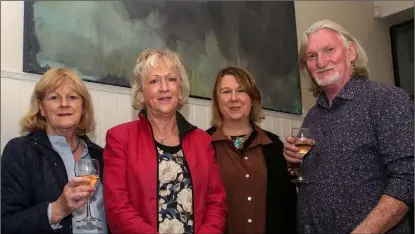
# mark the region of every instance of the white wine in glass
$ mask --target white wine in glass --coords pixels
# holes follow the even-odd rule
[[[299,142],[297,143],[296,141],[295,145],[299,150],[298,154],[299,152],[303,157],[307,154],[310,149],[311,149],[312,145],[310,142]]]
[[[302,155],[304,160],[305,155],[309,152],[312,147],[314,143],[310,132],[308,128],[293,128],[292,131],[291,135],[295,140],[295,141],[294,145],[299,149],[298,153]],[[302,183],[306,183],[307,182],[303,177],[301,171],[302,173],[302,166],[301,168],[302,163],[300,163],[300,168],[298,173],[298,177],[292,180],[292,182],[300,184]]]
[[[84,185],[94,187],[99,179],[99,171],[100,173],[99,162],[95,159],[91,159],[90,157],[86,157],[79,160],[75,161],[75,166],[74,170],[75,172],[75,176],[89,178],[90,182]],[[88,223],[96,221],[102,221],[98,219],[91,216],[90,205],[90,197],[88,197],[87,206],[87,213],[85,218],[81,220],[77,221],[78,222],[88,222]]]
[[[78,177],[81,177],[90,179],[90,182],[88,183],[83,184],[87,186],[95,187],[96,184],[99,179],[99,176],[97,175],[82,175]]]

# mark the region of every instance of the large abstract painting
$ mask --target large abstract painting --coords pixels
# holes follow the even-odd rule
[[[79,73],[84,80],[118,86],[130,87],[129,79],[139,53],[147,48],[167,48],[180,53],[188,73],[190,84],[190,93],[192,97],[210,99],[216,74],[222,68],[229,66],[237,66],[245,68],[253,74],[263,97],[263,108],[288,113],[301,114],[301,91],[297,60],[297,39],[294,6],[294,2],[260,1],[127,1],[27,1],[25,5],[24,72],[41,74],[51,67],[69,67]]]

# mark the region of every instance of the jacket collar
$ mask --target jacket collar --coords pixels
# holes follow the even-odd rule
[[[40,144],[49,148],[53,148],[51,143],[49,139],[45,130],[37,130],[30,132],[27,136],[28,140],[32,140]]]
[[[51,148],[53,148],[51,143],[45,130],[36,130],[31,132],[27,135],[28,139],[29,140],[33,140],[42,145]],[[96,149],[101,148],[98,146],[89,139],[87,135],[81,135],[77,137],[79,137],[83,140],[89,149]]]
[[[197,127],[188,122],[184,117],[179,111],[176,111],[176,119],[178,126],[179,132],[179,136],[180,140],[182,140],[186,134],[192,131],[193,130],[197,129]],[[138,116],[138,118],[145,118],[146,121],[150,124],[147,118],[147,114],[145,110],[141,110]]]

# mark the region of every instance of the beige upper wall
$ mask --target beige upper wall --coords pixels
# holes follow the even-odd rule
[[[295,9],[297,25],[297,33],[298,37],[314,22],[324,19],[328,19],[336,22],[341,25],[358,39],[368,54],[369,59],[370,79],[390,84],[394,84],[392,60],[388,25],[384,21],[374,18],[374,5],[372,1],[295,1]],[[310,82],[306,80],[302,80],[302,92],[303,108],[307,110],[315,104],[315,99],[308,90],[310,86]]]
[[[1,65],[1,69],[5,70],[21,72],[23,69],[23,25],[24,5],[23,1],[1,1]]]
[[[393,84],[393,79],[392,62],[388,26],[381,20],[373,18],[373,2],[337,1],[295,1],[295,5],[297,25],[297,34],[299,35],[310,26],[313,22],[324,19],[330,19],[340,24],[358,38],[367,52],[369,57],[369,67],[371,71],[371,79],[378,80],[385,83]],[[1,1],[1,69],[22,72],[23,50],[23,1]],[[308,90],[310,85],[308,81],[302,80],[302,96],[304,109],[307,110],[316,102]]]
[[[414,1],[374,1],[375,6],[379,7],[379,11],[380,17],[386,17],[400,12],[414,7]]]

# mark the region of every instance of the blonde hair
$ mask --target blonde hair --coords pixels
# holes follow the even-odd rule
[[[177,73],[180,77],[181,97],[180,95],[179,103],[177,108],[179,111],[186,102],[189,96],[189,83],[186,71],[180,58],[176,53],[166,49],[146,49],[138,56],[131,80],[131,84],[132,88],[131,92],[132,100],[132,104],[133,108],[137,110],[145,108],[145,104],[142,96],[143,80],[148,74],[149,69],[158,67],[160,64],[160,62],[164,63],[168,68]]]
[[[299,64],[300,72],[302,76],[311,80],[314,86],[310,89],[315,97],[319,95],[322,91],[321,89],[315,82],[311,77],[306,65],[306,53],[308,45],[308,36],[312,34],[317,32],[322,29],[328,29],[336,32],[346,48],[349,48],[349,43],[352,42],[356,49],[356,57],[352,64],[353,70],[351,75],[362,78],[368,78],[369,74],[368,63],[368,59],[367,55],[365,51],[357,39],[353,36],[346,30],[342,27],[336,23],[329,20],[321,20],[313,24],[303,33],[302,38],[300,43],[299,58]]]
[[[252,105],[250,113],[250,120],[255,122],[260,123],[264,116],[262,108],[262,101],[261,94],[256,85],[254,77],[246,70],[241,68],[235,67],[228,67],[221,70],[220,71],[217,76],[216,79],[212,95],[212,105],[211,109],[212,113],[211,124],[217,128],[221,128],[223,124],[223,116],[219,108],[219,103],[218,99],[219,91],[219,86],[222,79],[225,75],[230,75],[234,76],[237,81],[249,96],[252,101]]]
[[[87,88],[79,76],[68,68],[52,68],[42,75],[42,76],[35,85],[34,89],[31,96],[29,109],[22,119],[19,122],[22,134],[38,130],[45,130],[47,125],[46,120],[41,114],[40,109],[40,101],[42,101],[47,91],[56,90],[64,81],[69,80],[75,83],[77,93],[82,97],[83,103],[83,113],[80,121],[77,127],[77,134],[81,135],[93,131],[95,128],[94,114],[91,97]]]

